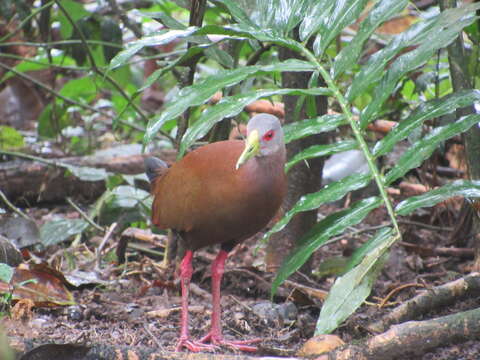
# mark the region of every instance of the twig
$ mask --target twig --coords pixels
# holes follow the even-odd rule
[[[425,228],[430,230],[445,231],[453,231],[454,229],[455,228],[449,227],[444,227],[436,226],[419,222],[414,221],[410,220],[403,219],[399,219],[398,221],[400,224],[413,225]]]
[[[96,266],[95,266],[97,271],[100,270],[101,254],[102,251],[106,243],[110,237],[117,225],[117,223],[115,222],[111,224],[102,241],[97,249],[96,256]]]
[[[25,219],[31,221],[30,217],[24,213],[18,208],[13,205],[7,198],[3,192],[4,191],[0,190],[0,197],[10,209]]]
[[[422,292],[418,295],[399,306],[382,319],[369,325],[368,329],[373,332],[383,332],[390,324],[398,323],[412,319],[434,309],[449,305],[462,298],[468,296],[478,296],[480,293],[480,273],[473,273],[467,276],[434,288]]]
[[[67,197],[66,199],[69,204],[78,212],[89,224],[98,230],[104,232],[105,230],[104,228],[94,222],[79,206],[75,204],[71,198]]]
[[[393,295],[402,290],[406,288],[413,287],[420,287],[425,288],[425,286],[421,284],[415,283],[408,283],[397,287],[390,291],[385,298],[384,297],[378,306],[379,308],[383,308]]]
[[[458,313],[429,320],[419,321],[410,321],[399,325],[395,325],[389,330],[381,334],[372,337],[365,341],[355,344],[351,344],[317,358],[317,360],[350,359],[389,360],[394,359],[417,358],[429,350],[454,342],[464,342],[468,340],[477,340],[480,335],[480,329],[478,325],[480,321],[480,309],[475,309]]]
[[[151,249],[145,247],[134,243],[130,243],[126,246],[131,249],[132,249],[145,253],[155,256],[162,257],[164,256],[164,253]]]
[[[155,343],[159,349],[163,348],[163,346],[158,340],[156,336],[148,329],[147,324],[144,323],[144,324],[143,328],[152,339]]]

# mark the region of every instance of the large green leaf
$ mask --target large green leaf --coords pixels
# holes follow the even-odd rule
[[[57,244],[66,240],[70,237],[81,233],[87,228],[89,224],[85,221],[81,219],[59,219],[57,220],[53,220],[46,223],[40,228],[40,238],[43,245],[47,246]]]
[[[244,10],[238,5],[237,1],[229,0],[219,0],[219,2],[223,3],[228,9],[233,18],[240,24],[241,24],[252,27],[253,28],[257,27],[257,26],[250,18]]]
[[[370,174],[354,174],[324,186],[322,189],[317,192],[304,195],[298,201],[265,235],[264,238],[267,238],[274,233],[282,230],[296,214],[316,209],[321,205],[325,203],[336,201],[342,198],[349,192],[359,189],[368,185],[371,180]]]
[[[417,209],[420,208],[433,206],[452,197],[458,196],[462,196],[466,198],[480,198],[480,181],[473,181],[459,180],[428,192],[418,196],[414,196],[402,201],[396,206],[395,210],[398,215],[407,215]]]
[[[307,160],[313,158],[324,156],[333,155],[333,154],[358,148],[357,142],[353,140],[347,140],[341,141],[331,144],[321,145],[314,145],[298,153],[290,159],[287,163],[285,167],[286,172],[288,172],[292,166],[296,164],[301,161]]]
[[[326,95],[330,94],[330,90],[323,88],[314,88],[310,89],[284,89],[262,90],[258,90],[223,98],[218,104],[206,110],[196,122],[188,128],[184,136],[180,145],[178,157],[182,157],[185,152],[196,140],[205,136],[212,127],[219,121],[225,118],[234,116],[241,112],[246,105],[260,98],[276,95]]]
[[[230,37],[232,39],[252,39],[264,42],[269,42],[295,50],[300,52],[301,46],[296,41],[283,35],[279,32],[267,27],[251,27],[241,24],[234,24],[232,25],[223,26],[213,25],[206,25],[199,29],[194,35],[207,35],[211,34],[222,35]]]
[[[116,68],[125,64],[130,58],[136,54],[145,47],[154,46],[158,46],[167,44],[177,39],[181,38],[185,38],[190,36],[199,29],[195,27],[190,27],[182,30],[164,30],[148,35],[144,37],[139,40],[129,43],[126,49],[120,52],[111,60],[108,70],[112,70]]]
[[[320,0],[316,1],[311,1],[310,6],[306,12],[303,20],[300,26],[299,32],[301,41],[305,41],[313,34],[319,32],[323,35],[326,31],[326,27],[325,25],[332,10],[335,5],[335,1],[325,0]]]
[[[197,55],[201,53],[210,47],[217,44],[211,43],[209,44],[203,44],[189,47],[182,55],[175,60],[169,63],[167,66],[159,68],[149,75],[141,88],[139,88],[137,92],[140,93],[149,87],[162,76],[173,68],[180,64],[184,63],[188,60]]]
[[[452,19],[452,10],[447,11],[423,21],[418,22],[402,33],[394,37],[386,47],[372,55],[366,65],[362,66],[361,70],[355,77],[346,94],[348,100],[352,102],[356,98],[364,93],[370,88],[380,81],[386,67],[395,56],[407,47],[431,42],[435,38],[435,46],[441,45],[446,36],[442,34],[444,26],[449,23],[456,22],[464,15],[469,13],[474,14],[473,9],[462,10],[456,9],[463,14],[460,17],[456,16]],[[426,50],[424,45],[422,52]]]
[[[347,273],[337,279],[332,287],[326,300],[322,307],[319,319],[318,318],[315,335],[317,335],[329,333],[334,330],[360,306],[369,295],[374,282],[387,259],[387,252],[390,247],[395,241],[396,237],[383,232],[382,237],[383,242],[364,257],[360,264],[355,267]]]
[[[353,39],[344,47],[336,57],[333,63],[332,77],[336,78],[352,67],[355,63],[362,53],[362,49],[365,42],[371,35],[381,24],[400,12],[405,8],[408,3],[408,0],[381,0],[376,5],[368,14],[368,16],[363,20],[357,33]]]
[[[322,27],[322,30],[314,45],[314,51],[317,56],[321,56],[333,39],[335,39],[340,32],[347,26],[354,22],[358,18],[368,1],[369,0],[338,0],[332,3],[336,4],[331,8],[331,12]]]
[[[400,158],[397,162],[395,167],[388,172],[385,177],[385,182],[387,186],[394,181],[402,176],[411,169],[420,165],[425,159],[429,158],[440,143],[456,135],[466,131],[472,126],[480,122],[480,114],[473,114],[461,118],[456,122],[449,124],[445,126],[436,128],[421,140],[413,144]]]
[[[272,294],[275,294],[278,286],[294,272],[298,270],[318,248],[329,243],[330,238],[340,233],[349,226],[353,226],[363,220],[368,213],[382,204],[382,199],[375,197],[371,197],[354,203],[349,209],[339,211],[324,218],[317,224],[301,239],[300,244],[286,259],[279,270],[276,277],[273,282],[272,287]]]
[[[381,140],[374,147],[372,154],[377,157],[385,154],[391,151],[396,144],[410,135],[413,130],[422,125],[424,121],[445,115],[451,113],[456,109],[465,107],[471,105],[475,102],[480,101],[480,90],[463,90],[449,95],[439,99],[435,99],[424,103],[415,110],[407,119],[403,120],[394,128]]]
[[[398,57],[393,63],[382,79],[380,83],[375,89],[373,99],[362,112],[360,122],[362,128],[365,128],[369,122],[379,116],[384,101],[392,94],[401,78],[411,71],[425,64],[433,55],[438,50],[445,47],[455,40],[464,27],[470,25],[475,19],[475,10],[480,8],[480,4],[472,4],[465,7],[447,10],[438,15],[438,20],[433,28],[435,34],[428,38],[424,38],[418,47]]]
[[[283,127],[285,135],[285,143],[300,139],[310,135],[317,134],[321,132],[325,132],[333,130],[337,128],[338,126],[347,124],[348,122],[343,114],[328,114],[312,119],[308,119],[288,124]]]
[[[190,86],[183,88],[179,93],[176,100],[166,105],[161,114],[153,118],[149,123],[145,134],[144,143],[148,143],[152,137],[156,134],[167,121],[174,119],[183,113],[188,107],[201,105],[207,101],[218,91],[226,87],[232,86],[249,77],[257,76],[262,74],[281,71],[312,71],[313,65],[305,61],[290,59],[290,60],[269,65],[257,66],[248,66],[231,70],[223,70],[209,77]]]
[[[377,233],[354,251],[350,257],[345,267],[345,272],[349,271],[359,264],[366,255],[373,251],[378,247],[382,245],[390,236],[393,236],[393,229],[390,227],[386,227],[377,231]]]
[[[255,24],[256,27],[263,29],[268,29],[274,33],[280,34],[283,36],[287,35],[304,18],[310,0],[257,0],[255,3],[254,9],[251,14],[251,19]]]

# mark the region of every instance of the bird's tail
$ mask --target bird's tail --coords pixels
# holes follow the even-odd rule
[[[154,157],[148,157],[144,159],[144,162],[146,174],[151,184],[151,188],[153,189],[156,181],[164,176],[168,171],[168,164],[162,160],[158,158]]]

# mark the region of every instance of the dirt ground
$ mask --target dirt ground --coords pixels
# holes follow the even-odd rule
[[[4,318],[3,325],[11,344],[21,343],[30,338],[37,344],[53,343],[94,345],[98,344],[156,348],[173,352],[179,330],[179,312],[180,296],[177,282],[169,280],[159,265],[160,260],[129,250],[129,262],[124,270],[113,264],[104,264],[100,276],[105,283],[85,285],[72,290],[76,305],[53,307],[35,307],[31,313],[19,320]],[[227,263],[222,288],[223,324],[225,337],[233,339],[262,338],[256,356],[295,356],[301,345],[313,335],[322,300],[286,286],[283,293],[290,296],[275,296],[276,308],[271,308],[269,288],[274,275],[264,272],[263,249],[255,253],[257,239],[251,239],[235,249]],[[380,318],[401,302],[413,297],[421,288],[412,286],[400,291],[388,301],[386,306],[380,309],[377,304],[393,289],[403,284],[414,283],[429,287],[439,285],[468,273],[472,261],[453,257],[424,256],[398,243],[390,253],[390,258],[366,303],[335,332],[347,343],[361,339],[369,334],[365,326],[373,320]],[[190,305],[190,330],[193,338],[200,338],[209,331],[211,310],[210,280],[210,265],[215,255],[215,248],[201,249],[195,254]],[[376,211],[360,226],[366,231],[353,237],[344,237],[339,242],[323,247],[312,261],[312,268],[316,269],[324,257],[344,255],[367,239],[368,227],[382,222],[383,211]],[[413,351],[408,359],[480,359],[480,340],[457,344],[448,344],[424,355],[416,355]],[[419,243],[423,246],[449,246],[449,232],[423,228],[417,225],[403,224],[404,242]],[[417,321],[479,307],[480,299],[475,298],[456,303],[453,307],[432,310]],[[296,275],[294,281],[328,291],[335,277],[328,275],[320,278]],[[222,354],[233,353],[230,349],[224,348]],[[59,249],[48,249],[52,252]]]

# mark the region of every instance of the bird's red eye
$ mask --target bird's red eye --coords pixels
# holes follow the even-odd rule
[[[269,141],[273,138],[274,134],[274,131],[272,130],[270,130],[264,134],[263,139],[263,140],[268,141]]]

